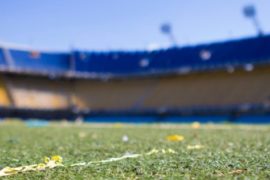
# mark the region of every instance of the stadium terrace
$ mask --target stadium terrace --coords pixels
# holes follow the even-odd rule
[[[185,47],[174,47],[167,49],[151,51],[136,51],[92,52],[75,50],[67,53],[47,52],[17,49],[4,46],[0,46],[0,95],[1,117],[41,118],[62,118],[73,119],[77,117],[110,116],[127,116],[131,115],[146,116],[181,116],[187,119],[191,116],[217,116],[220,121],[225,116],[232,120],[245,116],[256,115],[267,116],[270,108],[270,87],[269,83],[270,75],[270,35],[256,37]]]

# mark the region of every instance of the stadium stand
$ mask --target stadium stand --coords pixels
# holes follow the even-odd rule
[[[122,52],[100,53],[78,52],[74,52],[73,55],[75,58],[75,69],[77,72],[96,73],[102,74],[113,73],[119,74],[140,73],[140,67],[138,63],[141,57],[142,59],[144,53],[128,53]]]
[[[154,51],[122,52],[97,52],[73,51],[69,53],[58,53],[44,52],[3,48],[0,49],[0,66],[2,67],[11,66],[11,63],[6,63],[12,60],[12,65],[15,70],[27,71],[29,73],[37,73],[44,72],[49,75],[51,74],[64,76],[72,72],[74,77],[79,76],[82,74],[89,78],[94,77],[101,78],[105,76],[108,77],[123,77],[158,74],[185,73],[195,71],[199,71],[223,69],[230,67],[235,67],[242,66],[246,64],[253,65],[266,63],[270,63],[270,35],[224,42],[185,47],[180,48],[176,47],[168,49]],[[10,55],[8,60],[5,56],[5,52]]]
[[[174,72],[189,71],[208,70],[220,68],[226,68],[229,66],[237,66],[245,64],[250,64],[270,63],[270,36],[263,36],[265,37],[252,38],[205,45],[193,46],[194,47],[173,48],[165,50],[161,50],[150,52],[119,52],[99,53],[83,52],[77,51],[72,53],[75,60],[75,68],[77,72],[96,73],[104,75],[105,74],[112,75],[139,75],[170,73]]]
[[[46,72],[50,74],[59,74],[64,73],[70,70],[70,56],[66,53],[49,53],[34,51],[19,50],[13,49],[9,49],[9,52],[13,61],[15,69],[20,69],[25,71],[40,72]]]
[[[90,82],[86,80],[77,80],[75,84],[74,94],[78,102],[78,107],[99,110],[105,109],[110,110],[126,110],[161,109],[173,109],[181,107],[191,108],[195,107],[212,106],[223,106],[247,104],[260,104],[270,96],[270,85],[266,83],[269,78],[270,80],[270,68],[261,69],[256,69],[251,72],[240,70],[232,74],[225,71],[221,71],[202,74],[194,74],[182,76],[165,77],[161,77],[142,79],[134,79],[118,81],[110,81],[106,82],[98,81],[94,81]]]
[[[146,112],[151,114],[168,112],[169,113],[196,113],[200,112],[215,113],[232,113],[246,111],[259,112],[270,112],[270,86],[268,82],[270,78],[270,35],[238,40],[187,47],[177,47],[154,51],[122,52],[101,52],[73,51],[69,53],[61,53],[43,52],[4,47],[0,49],[0,108],[10,108],[7,115],[18,114],[19,110],[28,116],[35,111],[44,115],[60,110],[58,116],[66,114],[70,117],[74,114],[79,114],[101,112]],[[5,112],[0,110],[0,116]]]
[[[92,109],[96,109],[100,110],[105,109],[117,110],[118,109],[125,110],[134,109],[137,105],[139,100],[145,96],[152,87],[153,83],[152,80],[148,80],[140,79],[142,80],[118,81],[93,81],[90,83],[86,80],[77,80],[74,86],[74,96],[76,100],[76,104],[78,108],[85,109],[89,108]]]
[[[11,101],[8,92],[9,94],[9,91],[6,86],[6,83],[4,82],[4,78],[0,76],[0,106],[5,107],[7,107],[11,105]]]
[[[250,104],[255,104],[262,103],[270,94],[270,85],[266,84],[267,79],[270,79],[270,73],[269,69],[257,69],[252,72],[238,71],[232,74],[223,71],[221,72],[216,72],[205,74],[198,74],[186,76],[179,76],[167,78],[161,78],[160,81],[155,89],[149,97],[145,99],[144,107],[154,108],[165,107],[169,109],[178,107],[207,106],[225,106],[238,104],[238,105],[247,103]]]
[[[67,109],[70,105],[70,99],[69,88],[72,88],[68,83],[56,80],[50,80],[45,78],[29,77],[8,77],[6,81],[9,81],[10,87],[10,92],[14,100],[14,106],[19,108],[40,109]]]

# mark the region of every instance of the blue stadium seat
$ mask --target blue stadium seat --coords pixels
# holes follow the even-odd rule
[[[70,70],[70,58],[69,54],[63,53],[47,53],[35,51],[25,51],[21,50],[9,49],[10,53],[16,68],[33,71],[34,72],[38,72],[43,71],[41,72],[57,73],[61,73],[66,72]]]

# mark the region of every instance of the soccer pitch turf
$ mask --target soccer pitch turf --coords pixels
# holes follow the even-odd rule
[[[219,125],[205,124],[196,129],[188,125],[157,124],[151,125],[96,124],[85,124],[79,125],[62,123],[54,123],[44,127],[28,127],[22,123],[0,123],[0,170],[5,167],[17,167],[23,165],[29,165],[43,162],[43,157],[57,155],[63,157],[63,161],[64,167],[58,167],[41,171],[32,171],[4,177],[3,179],[102,179],[180,179],[232,179],[237,178],[266,179],[270,179],[270,126],[240,125]],[[114,157],[120,157],[126,153],[133,154],[145,154],[153,149],[160,151],[150,155],[143,155],[136,158],[131,158],[105,163],[97,163],[86,166],[72,167],[68,165],[75,163],[104,160]],[[173,134],[183,136],[184,140],[178,142],[168,141],[166,137]],[[201,144],[202,148],[193,149],[189,149],[188,146],[194,147]],[[169,149],[175,151],[175,153],[162,153]]]

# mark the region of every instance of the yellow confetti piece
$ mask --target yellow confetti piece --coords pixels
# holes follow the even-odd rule
[[[37,165],[37,169],[40,171],[47,169],[46,168],[46,164],[42,163],[41,163]]]
[[[180,135],[170,135],[169,137],[168,135],[166,139],[169,141],[177,142],[182,141],[184,140],[184,136]]]
[[[63,159],[62,157],[57,155],[58,156],[53,156],[52,155],[51,160],[57,163],[62,163]]]
[[[49,157],[44,157],[44,162],[47,163],[51,160],[50,159]]]

